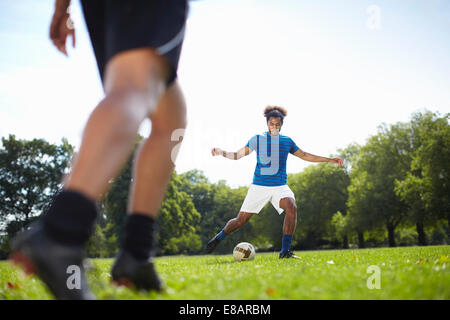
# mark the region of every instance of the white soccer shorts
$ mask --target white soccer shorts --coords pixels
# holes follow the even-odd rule
[[[280,206],[280,200],[283,198],[292,198],[295,202],[295,197],[293,192],[287,185],[270,187],[272,186],[263,186],[251,184],[245,199],[241,207],[240,211],[243,212],[255,213],[259,213],[270,200],[273,206],[278,212],[280,215],[284,210]]]

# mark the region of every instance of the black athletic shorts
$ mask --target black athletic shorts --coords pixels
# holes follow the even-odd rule
[[[101,78],[103,80],[106,64],[114,55],[127,50],[145,47],[153,48],[160,54],[167,58],[172,68],[167,84],[172,83],[177,76],[177,70],[184,34],[188,8],[187,0],[81,0],[84,15],[94,51]]]

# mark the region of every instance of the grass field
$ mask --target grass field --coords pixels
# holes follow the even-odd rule
[[[122,287],[118,288],[110,283],[110,267],[113,259],[92,259],[93,268],[88,271],[88,281],[93,291],[99,299],[176,299],[185,300],[204,299],[208,300],[261,299],[450,299],[450,246],[386,248],[350,250],[306,251],[297,253],[302,259],[278,260],[278,253],[257,253],[253,261],[235,262],[231,255],[219,256],[190,256],[160,257],[155,260],[157,268],[166,285],[164,293],[148,293],[138,292]],[[0,261],[0,299],[53,299],[45,287],[37,278],[24,275],[18,268],[11,266],[7,261]],[[366,272],[369,266],[378,266],[380,271],[380,289],[369,289],[367,285],[368,278],[375,274]]]

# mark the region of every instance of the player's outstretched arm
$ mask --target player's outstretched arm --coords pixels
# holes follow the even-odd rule
[[[240,149],[236,152],[228,152],[223,150],[219,148],[212,148],[211,152],[213,156],[219,156],[219,155],[232,160],[237,160],[245,156],[249,155],[252,151],[249,147],[245,146],[244,147]]]
[[[343,164],[343,160],[340,158],[330,158],[319,156],[314,155],[303,151],[304,150],[299,149],[293,154],[296,156],[302,159],[303,160],[311,162],[328,162],[337,164],[340,166],[344,165]]]

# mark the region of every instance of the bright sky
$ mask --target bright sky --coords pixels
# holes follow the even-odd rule
[[[378,124],[409,120],[412,113],[425,108],[442,113],[450,112],[450,42],[447,34],[450,29],[450,0],[415,0],[401,1],[381,0],[309,1],[289,0],[203,0],[192,2],[179,70],[179,80],[188,103],[188,126],[176,165],[177,172],[181,173],[191,169],[202,169],[213,183],[223,178],[232,187],[251,184],[256,159],[254,154],[237,161],[211,156],[209,151],[214,146],[233,152],[244,146],[251,137],[267,129],[262,113],[265,106],[270,104],[283,106],[289,110],[281,133],[290,136],[302,150],[326,157],[353,142],[364,143],[369,136],[376,133]],[[57,143],[65,136],[78,149],[83,127],[91,111],[103,96],[101,85],[79,2],[73,1],[73,15],[77,36],[77,47],[69,51],[69,59],[59,54],[48,39],[48,29],[53,8],[53,0],[1,0],[0,5],[0,136],[11,134],[23,139],[42,138]],[[295,157],[289,157],[287,173],[299,172],[311,164]],[[141,133],[148,132],[150,122],[142,124]]]

